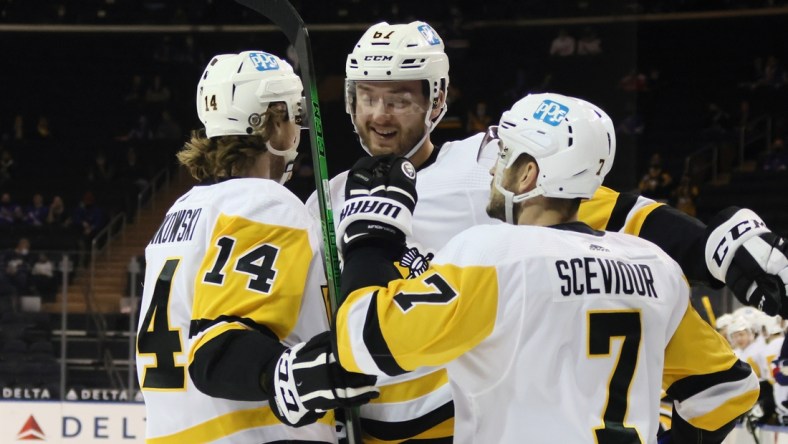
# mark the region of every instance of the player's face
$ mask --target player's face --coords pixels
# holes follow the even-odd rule
[[[357,132],[363,143],[373,155],[395,154],[404,155],[413,149],[427,131],[425,117],[428,110],[428,99],[422,92],[422,81],[414,80],[412,81],[366,81],[354,82],[355,94],[354,119]]]
[[[751,332],[746,330],[736,331],[731,334],[731,338],[734,346],[739,347],[737,348],[743,349],[750,345],[753,339],[753,336]]]
[[[513,191],[513,173],[512,168],[507,169],[497,168],[497,164],[489,171],[493,178],[491,182],[491,190],[490,197],[486,211],[489,216],[502,221],[506,221],[505,213],[506,205],[504,196],[495,185],[496,181],[500,179],[502,187],[506,190]],[[498,163],[504,161],[499,157]],[[499,149],[502,143],[499,139]],[[500,174],[500,178],[496,176]]]

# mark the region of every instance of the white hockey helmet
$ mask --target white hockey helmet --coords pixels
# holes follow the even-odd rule
[[[303,86],[300,79],[294,72],[290,64],[276,56],[262,51],[246,51],[239,54],[225,54],[215,56],[207,66],[200,79],[197,90],[197,109],[199,118],[204,125],[208,137],[235,135],[248,135],[263,124],[262,118],[271,102],[286,102],[289,119],[299,121],[301,116]]]
[[[513,223],[513,204],[541,195],[548,197],[568,199],[579,198],[591,198],[611,169],[615,155],[616,141],[614,126],[609,116],[598,107],[584,100],[553,93],[530,94],[516,103],[511,109],[503,113],[499,126],[490,128],[494,138],[500,139],[500,151],[493,182],[495,187],[504,196],[506,203],[506,218],[508,223]],[[516,195],[502,187],[503,171],[510,168],[521,154],[529,154],[535,159],[539,167],[539,175],[534,189],[526,193]]]
[[[765,315],[762,321],[762,326],[765,336],[770,336],[782,333],[784,332],[782,318],[779,316],[771,316]]]
[[[733,320],[728,327],[727,332],[729,339],[733,342],[733,334],[735,333],[744,331],[753,334],[750,323],[747,319],[739,316],[734,316]]]
[[[429,24],[421,21],[417,21],[406,24],[390,24],[383,22],[371,26],[356,44],[346,60],[346,84],[345,88],[346,110],[350,115],[355,127],[355,87],[357,81],[398,81],[425,80],[429,86],[429,105],[424,120],[427,130],[422,138],[404,157],[410,157],[420,148],[429,133],[435,128],[446,112],[447,108],[446,100],[439,104],[439,96],[442,91],[445,98],[449,82],[449,61],[445,52],[443,40]],[[441,106],[440,112],[434,119],[430,118],[430,110]],[[370,154],[369,149],[362,144],[363,148]]]
[[[716,318],[715,325],[715,329],[720,330],[726,328],[730,325],[734,318],[731,314],[726,313]]]

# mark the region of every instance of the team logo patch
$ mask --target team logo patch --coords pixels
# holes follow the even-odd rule
[[[270,54],[263,52],[254,52],[249,54],[249,57],[253,64],[256,70],[260,71],[275,70],[280,69],[276,57]]]
[[[550,100],[544,100],[539,106],[533,116],[536,120],[541,120],[552,126],[558,126],[564,118],[568,112],[569,108],[557,102]]]
[[[401,167],[403,172],[408,178],[413,179],[416,177],[416,174],[414,166],[409,162],[403,162]]]
[[[427,253],[426,255],[422,255],[416,247],[410,247],[400,260],[400,266],[408,268],[408,279],[416,277],[424,273],[428,269],[430,261],[434,258],[434,253]]]
[[[426,24],[418,26],[418,30],[426,40],[428,44],[433,45],[437,45],[441,43],[441,41],[436,32],[433,28]]]
[[[253,113],[249,116],[248,121],[249,125],[253,127],[258,127],[261,125],[262,121],[262,116],[257,113]]]

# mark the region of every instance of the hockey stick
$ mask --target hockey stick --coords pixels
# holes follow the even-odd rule
[[[708,296],[703,296],[701,299],[703,306],[708,318],[709,323],[712,327],[716,328],[716,317],[713,310],[710,300]]]
[[[315,175],[316,193],[318,198],[324,247],[324,261],[332,316],[340,306],[339,265],[333,216],[329,192],[329,178],[327,169],[321,117],[311,47],[308,32],[301,17],[288,0],[235,0],[240,4],[245,6],[266,17],[281,29],[295,49],[301,66],[301,74],[305,89],[305,105],[310,137],[312,159]],[[355,409],[343,409],[349,444],[361,444],[358,415]]]

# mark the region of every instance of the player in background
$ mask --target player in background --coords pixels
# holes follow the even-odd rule
[[[334,443],[337,439],[332,414],[313,414],[305,419],[315,423],[298,429],[282,424],[281,394],[271,383],[278,361],[317,353],[328,356],[328,318],[320,287],[325,279],[318,248],[320,234],[302,203],[282,185],[289,177],[300,135],[302,84],[288,63],[261,50],[215,56],[199,80],[196,105],[205,130],[195,131],[177,157],[200,182],[176,201],[146,248],[147,265],[137,343],[137,371],[146,406],[147,443],[242,443],[297,442]],[[349,400],[339,399],[346,394],[336,389],[334,399],[316,399],[322,410],[374,396],[369,376],[350,375],[325,359],[312,368],[312,379],[301,388],[329,391],[335,387],[319,384],[343,384],[360,389]],[[289,422],[298,424],[299,418],[288,417]]]
[[[417,169],[420,203],[413,215],[414,235],[408,237],[408,247],[397,261],[404,276],[414,277],[425,271],[434,253],[456,234],[474,225],[498,223],[485,213],[490,190],[489,170],[498,154],[496,145],[480,151],[481,162],[476,162],[480,145],[486,145],[485,134],[477,134],[463,140],[434,144],[430,135],[446,111],[446,93],[449,83],[449,63],[441,37],[424,21],[406,24],[377,23],[367,30],[348,56],[346,66],[346,107],[363,148],[369,155],[394,154],[408,157]],[[578,218],[598,230],[619,231],[640,236],[657,244],[679,263],[690,280],[719,286],[729,272],[734,295],[745,304],[760,306],[774,314],[782,303],[788,311],[785,289],[788,278],[788,263],[785,259],[785,243],[752,257],[748,248],[738,248],[746,242],[763,247],[762,237],[775,244],[780,241],[762,225],[731,242],[723,242],[729,229],[759,218],[746,211],[725,213],[715,224],[720,228],[713,232],[702,223],[671,207],[632,193],[620,193],[601,186],[591,199],[581,202]],[[368,443],[395,442],[413,438],[447,438],[443,442],[451,442],[453,408],[448,393],[445,374],[442,370],[421,369],[401,378],[380,378],[381,397],[361,408],[362,423]],[[347,171],[329,181],[333,208],[342,208]],[[306,203],[315,218],[319,216],[316,195]],[[716,247],[722,243],[723,260],[718,267],[713,260]],[[597,166],[604,175],[611,169],[609,163]],[[707,256],[714,269],[707,268]]]
[[[614,125],[603,111],[588,102],[556,94],[532,94],[519,101],[503,115],[496,133],[499,150],[487,212],[492,217],[510,223],[472,227],[454,238],[436,254],[428,270],[414,279],[401,279],[390,261],[403,249],[411,227],[411,213],[417,201],[415,168],[406,160],[380,157],[359,160],[349,174],[339,230],[344,261],[342,287],[349,294],[336,317],[337,358],[347,370],[376,375],[400,375],[423,366],[446,366],[455,403],[455,440],[460,443],[657,442],[660,386],[674,399],[671,434],[675,442],[721,442],[732,428],[737,417],[751,408],[758,395],[758,382],[749,366],[738,360],[726,342],[691,308],[689,287],[679,265],[653,243],[621,233],[596,231],[576,218],[581,199],[591,198],[605,177],[599,162],[612,163],[615,150]],[[560,114],[546,112],[552,105],[562,109]]]

